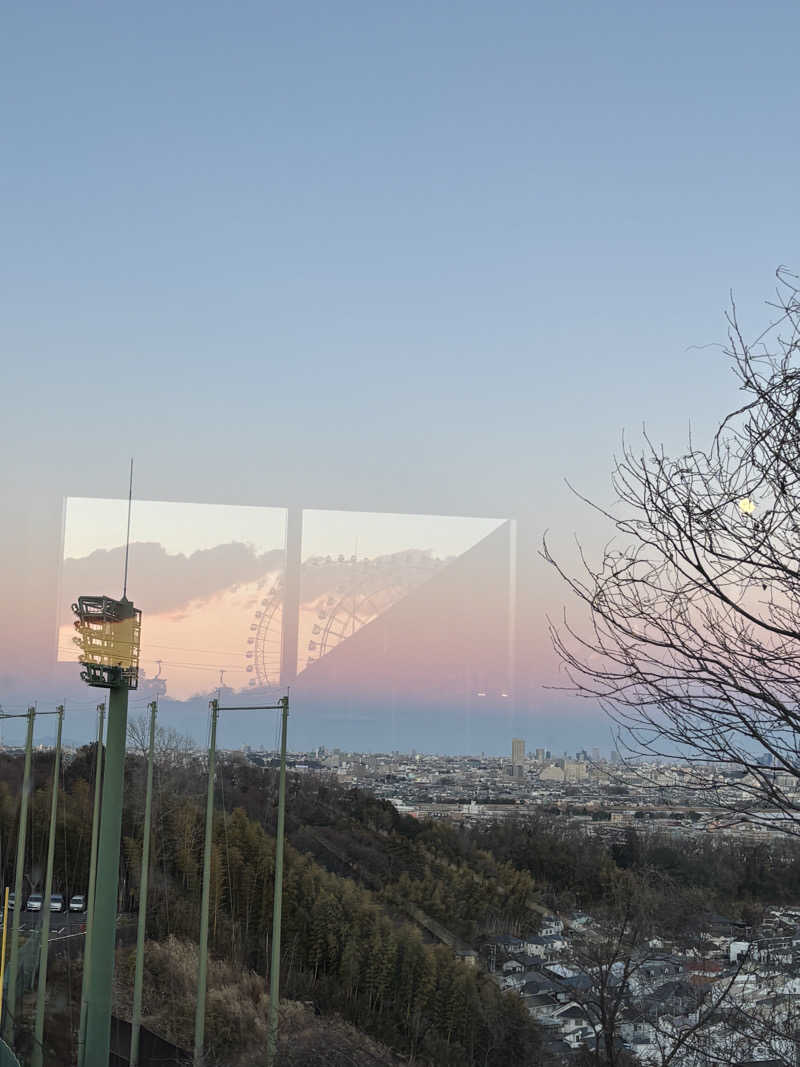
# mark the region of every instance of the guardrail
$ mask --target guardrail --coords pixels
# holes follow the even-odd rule
[[[8,1045],[0,1038],[0,1067],[20,1067],[18,1059]]]

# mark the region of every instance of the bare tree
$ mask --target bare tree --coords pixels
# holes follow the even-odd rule
[[[628,1032],[639,1030],[645,1033],[646,1061],[656,1067],[695,1067],[737,1063],[737,1057],[727,1055],[728,1049],[756,1046],[755,1028],[745,1029],[734,993],[750,957],[746,952],[735,965],[724,969],[718,960],[713,962],[720,974],[713,987],[692,986],[678,969],[677,959],[666,958],[667,965],[676,969],[653,978],[653,968],[665,963],[665,956],[652,947],[665,932],[682,937],[693,934],[691,923],[683,931],[663,922],[660,912],[666,886],[662,875],[646,871],[642,874],[625,873],[609,890],[605,909],[598,913],[598,926],[575,939],[563,978],[554,980],[580,1010],[590,1033],[585,1036],[583,1062],[601,1067],[627,1067],[640,1061],[632,1052]],[[700,1057],[724,1047],[725,1055],[703,1061]],[[765,1045],[759,1029],[759,1046]]]
[[[202,758],[198,753],[193,739],[172,727],[166,728],[157,725],[154,748],[155,792],[156,796],[153,817],[157,826],[169,811],[180,805],[188,793],[202,794],[202,790],[198,791],[194,772],[196,762]],[[138,757],[138,773],[135,779],[138,788],[128,792],[128,802],[137,806],[143,813],[146,769],[145,763],[149,749],[149,717],[141,715],[129,721],[127,729],[127,749]]]
[[[157,765],[175,766],[183,764],[192,758],[197,750],[195,742],[190,736],[182,734],[173,727],[165,728],[157,725],[155,738],[154,757]],[[127,743],[129,748],[146,759],[149,748],[149,717],[141,715],[127,723]]]
[[[584,573],[573,577],[555,560],[545,538],[544,555],[588,608],[592,625],[584,632],[564,619],[562,627],[551,624],[551,636],[578,694],[599,701],[615,721],[619,745],[635,756],[681,758],[694,770],[687,784],[713,790],[718,804],[792,833],[800,833],[800,733],[800,292],[793,276],[780,269],[772,322],[754,342],[745,341],[733,303],[728,316],[728,355],[745,397],[744,404],[723,419],[705,451],[690,441],[686,453],[672,459],[646,437],[641,454],[626,445],[614,465],[613,484],[619,499],[613,511],[591,505],[614,525],[624,544],[612,540],[595,566],[582,554]]]
[[[610,892],[610,914],[602,924],[602,936],[590,935],[574,947],[572,960],[583,983],[572,981],[571,997],[580,1007],[588,1024],[594,1032],[594,1040],[589,1042],[594,1063],[610,1067],[627,1067],[632,1059],[622,1045],[620,1034],[621,1022],[628,1004],[630,983],[646,958],[642,953],[647,938],[653,931],[645,880],[626,874]]]

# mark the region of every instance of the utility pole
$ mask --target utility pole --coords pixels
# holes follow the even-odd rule
[[[128,685],[109,686],[109,709],[106,753],[98,849],[91,949],[86,997],[86,1023],[83,1067],[108,1067],[110,1051],[110,1027],[115,949],[119,867],[128,705]]]
[[[78,1047],[78,1067],[83,1067],[85,1044],[87,996],[91,954],[98,840],[101,799],[101,786],[103,762],[103,731],[105,715],[105,702],[97,705],[98,719],[95,770],[95,779],[90,854],[90,862],[85,935]]]
[[[32,1067],[43,1067],[44,1027],[47,976],[53,871],[56,829],[64,706],[60,705],[57,710],[58,718],[51,801],[47,860],[40,930],[40,956],[35,1015],[34,1042],[31,1061]]]
[[[16,1021],[17,981],[19,958],[19,939],[21,914],[23,905],[22,894],[29,798],[31,790],[31,762],[34,727],[36,708],[30,706],[25,716],[28,720],[26,742],[23,780],[18,830],[15,878],[15,894],[8,975],[7,1015],[4,1030],[6,1042],[13,1047]]]
[[[277,1048],[279,996],[282,898],[285,810],[285,790],[287,734],[289,700],[288,695],[280,699],[281,715],[281,750],[275,860],[272,945],[270,972],[270,996],[268,1018],[267,1053],[267,1066],[271,1067],[275,1064]]]
[[[194,1067],[202,1067],[205,1029],[209,911],[210,897],[210,874],[212,843],[214,804],[214,783],[216,744],[216,734],[219,709],[219,701],[215,699],[210,702],[211,714],[211,727],[208,760],[208,783],[202,885],[201,917],[197,998],[195,1021],[194,1056],[193,1061]]]
[[[149,870],[153,768],[157,707],[157,700],[149,704],[150,716],[150,725],[142,855],[139,894],[139,908],[131,1038],[130,1051],[130,1067],[138,1067],[142,996]]]
[[[9,889],[7,885],[4,890],[2,916],[3,922],[2,943],[0,949],[0,1027],[2,1024],[2,1016],[4,983],[7,933],[8,903]]]
[[[220,707],[218,700],[211,700],[211,741],[209,752],[209,787],[207,803],[200,943],[200,956],[195,1031],[194,1067],[202,1067],[207,970],[208,913],[210,881],[211,831],[213,820],[213,773],[218,715],[220,711],[249,711],[280,710],[282,714],[281,751],[278,815],[275,862],[272,949],[270,972],[270,1001],[268,1021],[267,1064],[273,1065],[277,1047],[280,949],[284,842],[287,727],[289,700],[288,694],[275,705],[246,705]]]
[[[78,636],[73,639],[78,646],[82,680],[90,686],[109,690],[108,726],[93,904],[91,950],[84,958],[90,970],[84,985],[82,1003],[86,1005],[82,1067],[109,1067],[110,1039],[117,917],[120,850],[127,731],[128,691],[138,686],[141,633],[141,613],[127,597],[133,477],[133,462],[131,458],[128,500],[128,513],[122,598],[118,600],[104,595],[80,596],[72,606]]]

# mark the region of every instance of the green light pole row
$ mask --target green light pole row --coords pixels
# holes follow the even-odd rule
[[[92,940],[96,874],[103,761],[103,733],[105,714],[105,703],[97,705],[98,723],[95,768],[94,802],[93,807],[90,854],[90,862],[85,931],[82,985],[78,1046],[78,1067],[83,1067],[85,1046],[87,994],[90,968]]]
[[[241,710],[251,711],[278,710],[282,712],[281,750],[278,815],[275,861],[272,950],[270,972],[270,1001],[268,1021],[267,1064],[274,1064],[277,1049],[280,949],[284,841],[287,728],[289,695],[281,698],[277,705],[251,705],[220,707],[218,700],[211,700],[211,730],[209,750],[208,780],[199,951],[198,982],[195,1024],[194,1067],[202,1067],[205,1032],[209,911],[210,897],[210,876],[213,830],[214,776],[216,749],[216,735],[219,712]]]
[[[44,891],[42,902],[42,915],[40,931],[40,957],[35,1016],[34,1043],[31,1062],[33,1067],[44,1067],[43,1053],[45,1008],[48,961],[52,887],[57,813],[63,720],[64,709],[62,705],[57,708],[58,721],[53,773],[47,859]]]
[[[31,788],[31,761],[34,726],[36,711],[35,707],[29,707],[25,716],[2,716],[5,717],[27,717],[28,722],[27,729],[23,780],[18,832],[15,879],[15,898],[8,972],[8,995],[4,1012],[5,1016],[4,1033],[6,1042],[13,1047],[16,1016],[17,988],[17,980],[19,961],[19,940],[22,903],[23,872],[24,868],[29,799]]]

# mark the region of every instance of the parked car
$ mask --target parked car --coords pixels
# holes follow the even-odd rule
[[[69,902],[69,911],[81,913],[86,911],[86,899],[84,894],[78,894],[72,896]]]
[[[65,909],[65,899],[63,895],[57,893],[55,894],[51,894],[50,903],[50,908],[51,912],[63,912]]]
[[[43,898],[41,893],[32,893],[27,900],[26,909],[32,912],[42,910],[42,906]]]
[[[13,911],[15,904],[15,892],[11,891],[8,895],[8,908]]]

